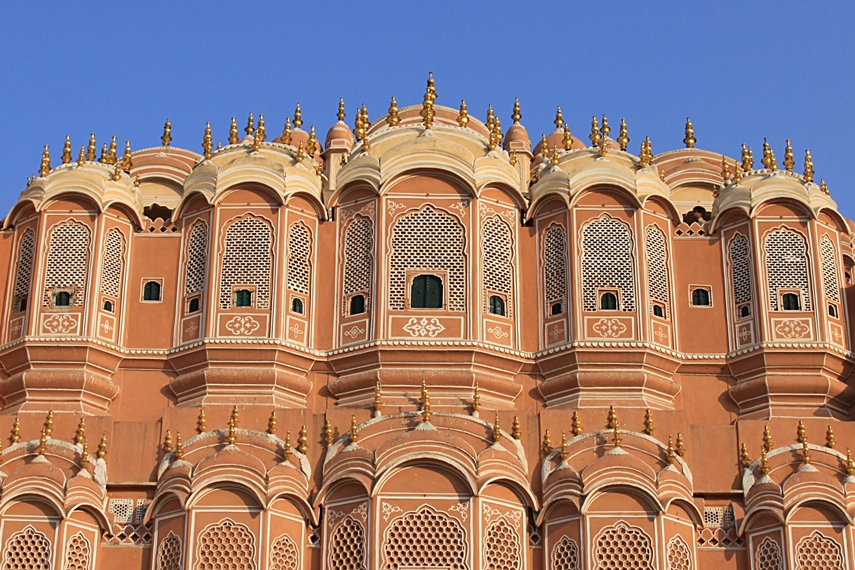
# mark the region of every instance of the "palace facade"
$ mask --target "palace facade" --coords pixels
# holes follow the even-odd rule
[[[737,160],[697,148],[691,123],[687,122],[685,148],[654,154],[649,138],[633,154],[625,122],[614,139],[605,116],[583,135],[571,134],[560,113],[546,135],[532,144],[516,104],[506,132],[491,109],[484,123],[461,108],[439,106],[432,78],[421,105],[398,108],[394,98],[387,115],[371,122],[363,105],[352,127],[344,122],[344,105],[322,144],[297,111],[279,136],[268,135],[262,116],[239,134],[233,118],[227,145],[216,145],[209,123],[200,153],[173,147],[168,122],[159,147],[121,153],[114,137],[97,158],[95,134],[77,158],[68,139],[58,162],[45,150],[40,168],[1,225],[0,266],[6,269],[0,349],[2,455],[0,459],[0,544],[2,569],[137,570],[388,570],[847,569],[855,567],[855,465],[847,449],[855,434],[852,412],[853,222],[842,217],[807,155],[800,175],[788,140],[780,168],[768,143],[756,165],[750,147]]]

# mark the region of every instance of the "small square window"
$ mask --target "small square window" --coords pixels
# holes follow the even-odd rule
[[[751,317],[751,308],[749,303],[745,303],[737,306],[737,319],[745,319]]]
[[[659,318],[665,319],[665,307],[662,303],[654,302],[652,308],[653,315]]]
[[[598,290],[598,309],[602,311],[617,311],[620,305],[619,291],[615,289],[604,289],[602,290]]]
[[[366,296],[363,294],[355,294],[349,299],[348,306],[348,316],[356,315],[365,313],[366,309]]]
[[[555,301],[550,304],[550,316],[554,316],[559,315],[563,313],[563,303],[560,301]]]
[[[200,311],[200,297],[194,297],[189,300],[187,306],[187,313],[191,314]]]
[[[141,284],[141,301],[147,303],[158,303],[162,301],[163,283],[163,278],[143,278]]]
[[[711,287],[707,285],[689,285],[689,300],[691,307],[708,308],[713,306],[713,299]]]
[[[74,301],[74,289],[54,289],[51,293],[51,308],[58,309],[67,309],[71,307]]]
[[[292,297],[291,302],[290,309],[292,313],[303,315],[305,313],[304,302],[302,298],[296,297]]]
[[[234,307],[253,307],[253,296],[251,291],[247,289],[239,289],[234,292]]]

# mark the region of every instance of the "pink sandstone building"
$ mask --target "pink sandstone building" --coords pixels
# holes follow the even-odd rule
[[[114,139],[97,154],[95,135],[76,157],[67,139],[60,163],[48,155],[1,225],[0,266],[6,270],[0,334],[0,569],[5,570],[546,570],[855,569],[855,464],[847,449],[855,434],[852,412],[853,222],[842,218],[824,183],[816,184],[809,151],[798,174],[789,140],[780,167],[768,143],[756,164],[748,146],[737,160],[696,148],[691,122],[686,124],[685,148],[654,154],[649,139],[631,150],[625,121],[614,139],[605,116],[588,133],[572,134],[559,114],[546,136],[532,144],[516,104],[506,130],[491,108],[484,123],[461,108],[439,106],[432,78],[421,105],[398,108],[394,98],[387,115],[370,122],[364,105],[346,125],[343,105],[323,144],[297,111],[279,136],[268,135],[262,117],[239,134],[233,118],[226,145],[215,144],[209,123],[200,154],[172,146],[169,122],[158,147],[121,154]]]

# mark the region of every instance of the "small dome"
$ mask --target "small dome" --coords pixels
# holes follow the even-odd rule
[[[521,150],[528,151],[531,147],[531,142],[528,134],[524,126],[519,123],[514,123],[508,130],[505,136],[504,143],[504,150]]]
[[[302,141],[304,150],[309,138],[309,133],[299,128],[294,128],[291,134],[291,145],[298,148]]]
[[[329,130],[326,137],[325,146],[327,149],[334,148],[344,148],[349,150],[353,148],[354,144],[353,136],[347,124],[342,121],[337,121]]]

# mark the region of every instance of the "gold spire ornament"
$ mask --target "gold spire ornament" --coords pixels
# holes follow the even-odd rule
[[[46,451],[47,437],[46,433],[44,428],[43,428],[40,435],[39,443],[37,449],[38,455],[44,456]]]
[[[429,92],[425,93],[422,110],[420,114],[423,119],[423,124],[426,130],[431,130],[434,122],[435,112],[433,108],[433,100]]]
[[[308,449],[308,442],[307,429],[305,425],[302,425],[301,429],[298,435],[298,444],[297,449],[300,453],[305,454]]]
[[[511,117],[513,124],[519,124],[522,116],[521,114],[521,110],[518,98],[515,98],[515,102],[513,107],[513,111]]]
[[[298,102],[295,109],[294,115],[294,119],[293,124],[294,124],[294,128],[299,129],[303,123],[301,110],[300,103]]]
[[[167,430],[164,439],[162,446],[164,453],[169,454],[173,449],[173,444],[171,432],[170,430]]]
[[[738,161],[734,161],[734,169],[733,182],[736,184],[741,183],[742,179],[742,170]]]
[[[500,119],[499,117],[495,117],[490,139],[494,149],[500,147],[502,140],[503,136]]]
[[[512,149],[510,153],[509,159],[509,163],[514,167],[517,163],[518,159],[517,158],[517,154],[515,149]]]
[[[802,444],[802,465],[810,465],[810,454],[809,445],[806,439]]]
[[[578,436],[583,432],[583,428],[581,422],[578,412],[579,411],[575,409],[571,421],[571,432],[574,436]]]
[[[236,434],[236,430],[239,422],[239,418],[238,407],[235,405],[232,410],[229,421],[228,426],[228,432],[227,439],[228,445],[234,445],[237,440]]]
[[[666,449],[666,454],[667,460],[669,464],[674,464],[676,459],[675,458],[675,449],[673,443],[673,437],[669,434],[668,445]]]
[[[685,454],[685,449],[682,434],[678,432],[676,441],[675,446],[675,453],[682,458]]]
[[[810,149],[806,149],[805,153],[804,164],[804,172],[803,177],[805,182],[813,182],[815,173],[814,170],[812,157],[810,151]]]
[[[205,433],[207,429],[206,418],[205,414],[204,409],[200,409],[200,412],[197,419],[197,430],[200,434]]]
[[[591,147],[598,147],[601,136],[598,122],[596,116],[592,116],[591,133],[588,138],[591,140]]]
[[[96,459],[102,459],[106,456],[107,450],[107,437],[105,432],[102,436],[99,442],[96,452]]]
[[[512,433],[511,431],[512,438],[517,440],[521,439],[521,428],[519,418],[518,416],[514,416],[514,419],[512,425]]]
[[[721,174],[724,181],[726,181],[731,178],[731,174],[728,163],[726,157],[722,154],[721,165]]]
[[[655,429],[653,416],[651,410],[647,409],[645,413],[644,428],[645,434],[653,436]]]
[[[121,178],[121,167],[120,163],[117,162],[114,167],[114,170],[112,175],[112,179],[115,181],[119,181]]]
[[[611,129],[610,128],[606,115],[604,113],[601,131],[602,136],[604,139],[608,138]]]
[[[763,447],[766,451],[770,451],[773,449],[774,445],[770,429],[769,429],[768,425],[764,426],[763,441]]]
[[[306,144],[306,152],[310,157],[314,157],[318,150],[317,140],[314,126],[311,126],[309,137]]]
[[[554,146],[552,151],[551,160],[551,164],[554,166],[558,166],[560,163],[560,159],[558,150],[557,146]]]
[[[492,105],[489,105],[486,117],[486,121],[485,123],[488,128],[488,130],[491,130],[491,128],[495,119],[494,111],[493,110]]]
[[[427,81],[427,92],[431,98],[431,102],[435,102],[437,98],[437,93],[435,87],[435,83],[433,77],[432,72],[429,72],[429,77]]]
[[[161,138],[162,146],[166,147],[170,146],[172,140],[171,131],[171,123],[168,117],[164,125],[163,134]]]
[[[104,164],[108,164],[109,162],[108,151],[108,146],[105,142],[102,146],[101,152],[99,157],[98,162]]]
[[[85,418],[81,416],[81,419],[75,432],[75,436],[74,440],[76,444],[81,444],[85,439]]]
[[[619,448],[621,444],[622,439],[619,424],[619,422],[615,421],[613,432],[613,442],[615,448]]]
[[[130,142],[128,139],[125,146],[123,155],[120,162],[122,169],[129,174],[133,166],[132,156]]]
[[[803,421],[799,419],[797,430],[797,439],[798,443],[803,443],[807,440],[806,436],[805,427]]]
[[[742,443],[740,450],[740,464],[745,468],[751,465],[751,460],[748,451],[746,443]]]
[[[791,145],[790,139],[786,139],[785,151],[783,163],[786,171],[792,172],[795,164],[793,149]]]
[[[607,147],[606,143],[607,139],[604,135],[600,141],[598,149],[598,155],[601,157],[606,157],[607,153]]]
[[[567,449],[567,441],[566,432],[562,432],[562,437],[560,449],[559,454],[559,458],[560,456],[562,462],[566,462],[569,456],[569,453]]]
[[[826,436],[826,447],[833,449],[836,447],[836,442],[835,437],[832,426],[828,425]]]
[[[61,158],[61,164],[69,164],[72,160],[72,152],[71,147],[70,136],[66,135]]]
[[[550,434],[548,429],[545,431],[542,443],[542,448],[543,452],[547,455],[553,451],[552,443]]]
[[[499,412],[497,410],[495,413],[495,418],[492,430],[492,435],[494,443],[500,442],[502,438],[499,416]]]
[[[687,148],[694,148],[697,141],[694,135],[694,131],[692,123],[689,117],[687,117],[685,128],[685,136],[683,141]]]
[[[94,162],[96,159],[96,154],[97,148],[95,134],[93,131],[90,135],[90,137],[87,149],[86,158],[87,161]]]
[[[12,444],[18,444],[21,438],[20,431],[20,422],[18,417],[16,417],[11,431],[11,440]]]
[[[373,406],[374,408],[374,417],[380,417],[382,414],[382,391],[381,382],[378,380],[375,385],[374,398]]]
[[[54,414],[54,410],[49,410],[46,419],[44,426],[45,430],[46,437],[51,439],[53,428]]]
[[[353,132],[355,137],[357,141],[361,141],[365,134],[366,128],[361,110],[357,108],[357,112],[354,121],[354,127]]]
[[[457,119],[457,122],[460,127],[464,128],[468,125],[469,119],[466,103],[464,98],[461,102]]]
[[[116,139],[118,138],[114,135],[111,140],[108,155],[108,164],[113,165],[117,164],[117,144]]]
[[[89,463],[89,458],[88,443],[85,439],[82,443],[82,450],[80,456],[80,464],[81,468],[85,468]]]
[[[741,155],[742,163],[741,167],[744,172],[750,172],[753,168],[753,158],[752,154],[745,143],[742,143],[742,148]]]
[[[207,122],[203,138],[203,144],[202,144],[204,159],[211,159],[213,146],[212,143],[212,136],[210,122]]]
[[[269,418],[268,422],[267,433],[272,435],[276,434],[278,429],[277,424],[278,424],[277,419],[277,415],[275,410],[273,410]]]
[[[771,148],[767,140],[764,137],[763,150],[763,156],[762,163],[766,169],[773,171],[777,171],[777,163],[774,156],[774,152]]]
[[[49,148],[48,145],[44,145],[44,148],[42,156],[40,165],[39,172],[40,177],[44,178],[49,174],[51,169]]]
[[[767,455],[767,451],[764,446],[761,450],[761,456],[759,468],[762,477],[768,476],[769,472],[769,469]]]
[[[846,471],[848,476],[852,477],[855,472],[855,463],[852,456],[851,449],[847,447]]]
[[[266,140],[266,129],[264,119],[264,115],[260,113],[259,117],[258,126],[255,135],[261,144]]]
[[[432,415],[431,410],[430,398],[426,387],[423,386],[423,397],[421,414],[422,418],[422,422],[429,423]]]
[[[542,133],[542,138],[540,142],[540,153],[543,157],[545,159],[549,157],[549,150],[546,135]]]
[[[608,428],[613,428],[617,423],[618,418],[617,413],[613,405],[611,405],[609,409],[607,420],[608,422]]]
[[[326,417],[322,431],[322,439],[327,446],[330,446],[333,442],[333,430],[329,421]]]
[[[254,125],[254,118],[252,113],[250,113],[248,117],[247,125],[244,130],[247,136],[251,136],[253,135],[255,130]]]
[[[480,394],[479,385],[477,381],[476,381],[473,388],[472,411],[475,416],[479,412],[480,406]]]
[[[351,426],[349,434],[349,437],[351,444],[357,444],[359,439],[358,426],[356,420],[355,415],[352,415]]]
[[[399,125],[400,121],[399,113],[399,109],[396,102],[396,98],[393,96],[391,99],[390,105],[388,110],[387,123],[391,126],[395,126]]]
[[[566,123],[563,128],[563,138],[562,143],[563,141],[564,150],[571,150],[572,142],[572,137],[571,132],[568,125]]]
[[[83,166],[86,160],[85,153],[85,145],[81,145],[80,151],[78,156],[77,163],[78,166]]]
[[[232,117],[229,132],[229,136],[228,141],[230,145],[238,144],[240,140],[238,134],[238,130],[236,121],[236,117]]]
[[[180,431],[177,431],[176,436],[176,441],[175,448],[173,456],[176,461],[179,461],[183,459],[183,444]]]
[[[640,155],[639,156],[639,164],[640,168],[646,168],[651,165],[652,159],[652,144],[648,135],[643,142],[642,140]]]
[[[345,104],[343,98],[340,98],[337,115],[336,115],[339,122],[343,122],[345,117],[346,117],[345,108]]]
[[[287,430],[286,436],[283,447],[283,459],[288,460],[292,453],[291,432]]]
[[[291,118],[286,116],[286,119],[281,137],[282,144],[291,145]]]
[[[295,156],[295,160],[298,162],[302,162],[305,157],[304,148],[304,142],[300,141],[297,152]]]
[[[362,121],[367,134],[368,129],[370,128],[371,124],[368,113],[367,107],[363,102],[360,112],[362,117]]]
[[[617,141],[620,146],[620,150],[626,152],[630,138],[628,137],[627,126],[625,119],[626,118],[622,118],[619,130],[619,135]]]
[[[554,123],[556,126],[556,130],[562,130],[564,123],[564,122],[560,105],[557,109],[555,118]]]
[[[824,179],[821,179],[820,186],[820,190],[823,194],[830,195],[830,193],[827,185]]]

